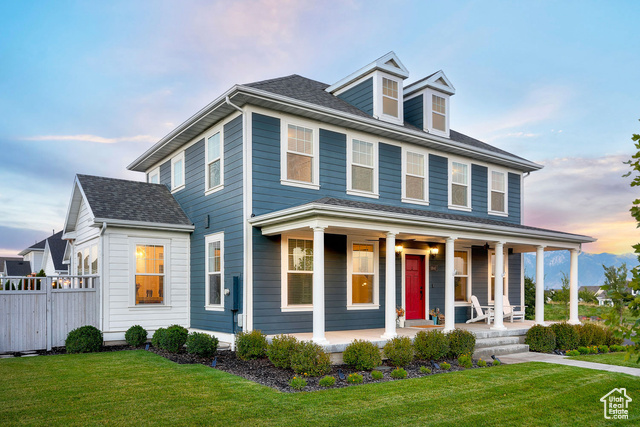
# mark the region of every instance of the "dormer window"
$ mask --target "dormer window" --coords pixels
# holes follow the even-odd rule
[[[445,98],[432,94],[432,126],[433,128],[442,132],[446,132],[447,129],[446,124],[446,102]]]
[[[382,79],[382,93],[383,97],[382,101],[383,107],[383,114],[398,118],[398,82],[384,77]]]

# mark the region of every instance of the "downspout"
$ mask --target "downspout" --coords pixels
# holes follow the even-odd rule
[[[103,236],[105,232],[107,227],[107,223],[103,222],[99,235],[101,248],[100,253],[99,274],[100,282],[99,280],[100,292],[99,317],[100,321],[100,331],[104,333],[104,281],[102,280],[104,277],[104,240]]]
[[[229,96],[226,96],[225,101],[225,103],[234,108],[242,113],[244,113],[243,109],[236,105],[231,102]]]

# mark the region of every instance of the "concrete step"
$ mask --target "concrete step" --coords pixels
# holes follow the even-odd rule
[[[494,347],[506,345],[517,344],[524,344],[525,336],[507,336],[503,337],[487,338],[476,339],[476,349],[481,348]]]
[[[499,331],[497,330],[470,330],[475,335],[477,339],[490,338],[502,337],[513,336],[525,336],[529,328],[519,328],[515,329],[508,329]]]
[[[498,356],[502,355],[529,352],[529,346],[525,344],[510,344],[500,346],[479,348],[474,352],[473,357],[475,359],[481,358],[485,360],[490,360],[492,355]]]
[[[430,325],[434,325],[432,320],[418,319],[414,319],[412,320],[405,320],[404,325],[406,327],[421,326]]]

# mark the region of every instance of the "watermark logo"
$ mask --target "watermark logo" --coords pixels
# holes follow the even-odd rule
[[[604,419],[628,419],[629,410],[628,409],[628,405],[632,400],[627,394],[626,388],[615,388],[603,396],[600,400],[604,405]]]

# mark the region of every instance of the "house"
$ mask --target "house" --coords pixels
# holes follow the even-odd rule
[[[445,331],[470,318],[471,294],[501,313],[504,295],[514,304],[524,304],[523,252],[537,253],[536,300],[543,302],[545,251],[571,250],[571,322],[578,323],[577,257],[583,243],[595,241],[591,237],[523,225],[524,176],[541,169],[540,165],[451,129],[452,99],[457,90],[442,70],[405,85],[410,73],[393,51],[331,85],[295,75],[233,86],[138,157],[127,169],[146,174],[146,183],[77,175],[62,237],[70,241],[71,271],[101,276],[104,339],[121,339],[129,326],[139,323],[151,330],[173,322],[217,335],[222,341],[231,342],[236,332],[258,329],[268,334],[308,332],[316,342],[327,343],[326,332],[381,329],[383,338],[395,337],[397,324],[427,322],[429,310],[438,308],[445,314]],[[536,304],[536,323],[544,323],[544,304]],[[498,317],[493,328],[504,329],[503,320]],[[405,315],[397,320],[396,308],[403,308]]]
[[[39,269],[35,269],[38,271],[43,270],[47,276],[69,275],[68,260],[65,264],[64,257],[65,251],[67,247],[67,242],[61,238],[63,231],[61,230],[46,239],[43,254],[42,262]]]
[[[19,253],[23,258],[23,260],[29,263],[30,267],[29,273],[36,273],[40,270],[42,263],[46,241],[48,239],[44,239],[23,250]]]
[[[5,261],[21,261],[24,259],[17,257],[0,257],[0,277],[6,276],[5,269]]]
[[[22,277],[27,276],[31,274],[31,266],[29,261],[23,260],[5,259],[4,264],[4,277]]]

